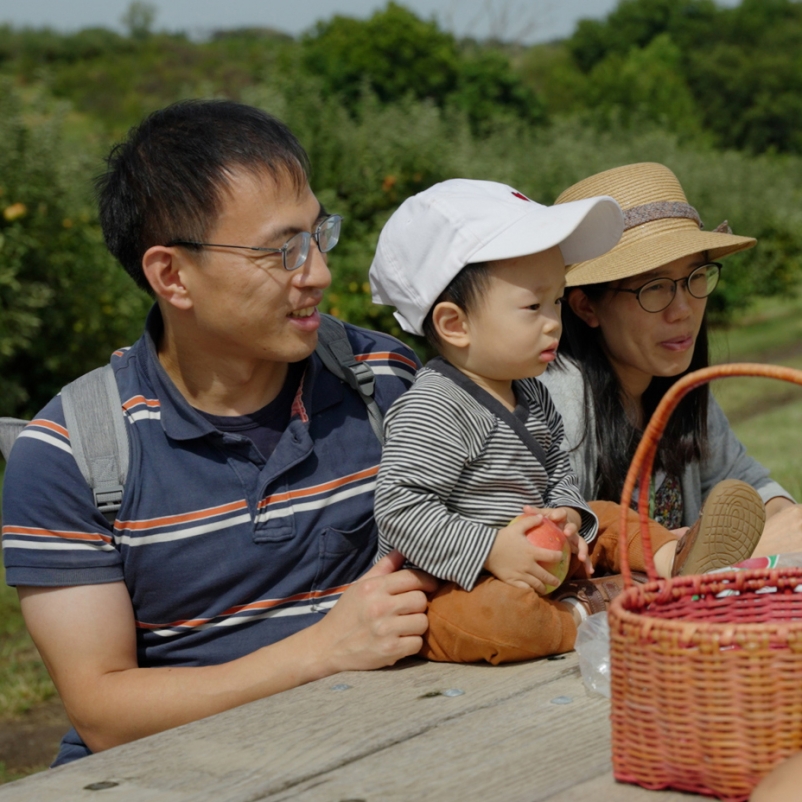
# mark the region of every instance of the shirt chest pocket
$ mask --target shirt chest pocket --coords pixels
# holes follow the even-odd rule
[[[374,518],[371,514],[354,528],[346,529],[325,528],[320,534],[317,576],[315,580],[315,590],[323,590],[352,582],[369,568],[377,548],[377,528]]]

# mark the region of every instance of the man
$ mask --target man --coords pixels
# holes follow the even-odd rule
[[[395,553],[366,573],[376,546],[371,500],[381,451],[360,398],[324,368],[314,352],[320,320],[317,307],[330,280],[325,253],[338,242],[340,220],[324,211],[308,185],[305,152],[286,126],[259,110],[228,101],[178,103],[149,117],[111,152],[107,173],[99,183],[101,221],[109,250],[155,299],[143,337],[129,349],[114,353],[112,363],[128,423],[130,467],[121,508],[113,527],[98,510],[73,458],[59,396],[47,406],[18,439],[5,476],[3,543],[8,582],[18,587],[26,623],[55,683],[75,730],[66,737],[56,765],[344,670],[377,668],[419,651],[425,626],[426,595],[435,582],[421,573],[399,570],[402,559]],[[354,352],[376,369],[376,400],[383,410],[409,385],[417,363],[411,351],[392,338],[348,326]]]

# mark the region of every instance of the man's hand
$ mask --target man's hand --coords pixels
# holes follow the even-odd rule
[[[562,552],[536,547],[526,537],[526,532],[540,523],[544,516],[527,514],[517,519],[499,531],[484,565],[485,569],[501,580],[513,586],[532,589],[540,595],[545,595],[547,585],[558,586],[560,581],[538,563],[551,563],[559,561]]]
[[[318,637],[322,639],[320,647],[327,656],[327,674],[347,670],[366,670],[391,665],[404,657],[418,653],[422,646],[422,637],[428,626],[426,615],[427,599],[425,594],[437,590],[437,580],[419,570],[400,570],[405,558],[396,550],[383,558],[346,591],[322,621],[315,625]]]
[[[25,622],[55,683],[71,721],[92,751],[99,751],[244,704],[347,669],[368,669],[389,665],[420,650],[427,625],[425,593],[436,590],[436,580],[420,572],[399,569],[404,559],[396,552],[383,559],[342,595],[337,604],[321,621],[288,637],[227,663],[196,667],[138,667],[136,647],[136,629],[130,597],[124,582],[57,588],[19,588]]]

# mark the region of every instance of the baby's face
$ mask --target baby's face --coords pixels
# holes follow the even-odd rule
[[[491,272],[488,290],[474,310],[469,314],[467,323],[471,342],[471,369],[478,374],[497,381],[507,381],[541,375],[555,358],[561,332],[561,304],[565,288],[565,266],[560,249],[555,247],[547,251],[491,263]]]

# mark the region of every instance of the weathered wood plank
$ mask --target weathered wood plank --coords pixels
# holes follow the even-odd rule
[[[402,667],[376,672],[343,674],[79,761],[72,765],[0,787],[1,802],[96,802],[107,798],[116,802],[183,802],[277,800],[338,802],[343,799],[389,800],[436,799],[440,802],[478,798],[551,802],[607,798],[674,802],[670,797],[634,788],[621,798],[610,777],[608,701],[586,693],[579,678],[576,655],[564,659],[498,667],[449,665],[411,661]],[[103,791],[86,790],[86,786],[106,781],[118,784]],[[452,688],[465,692],[457,697],[427,695]],[[560,696],[571,697],[572,703],[560,705],[551,701]],[[347,690],[332,690],[342,684],[353,686]]]

